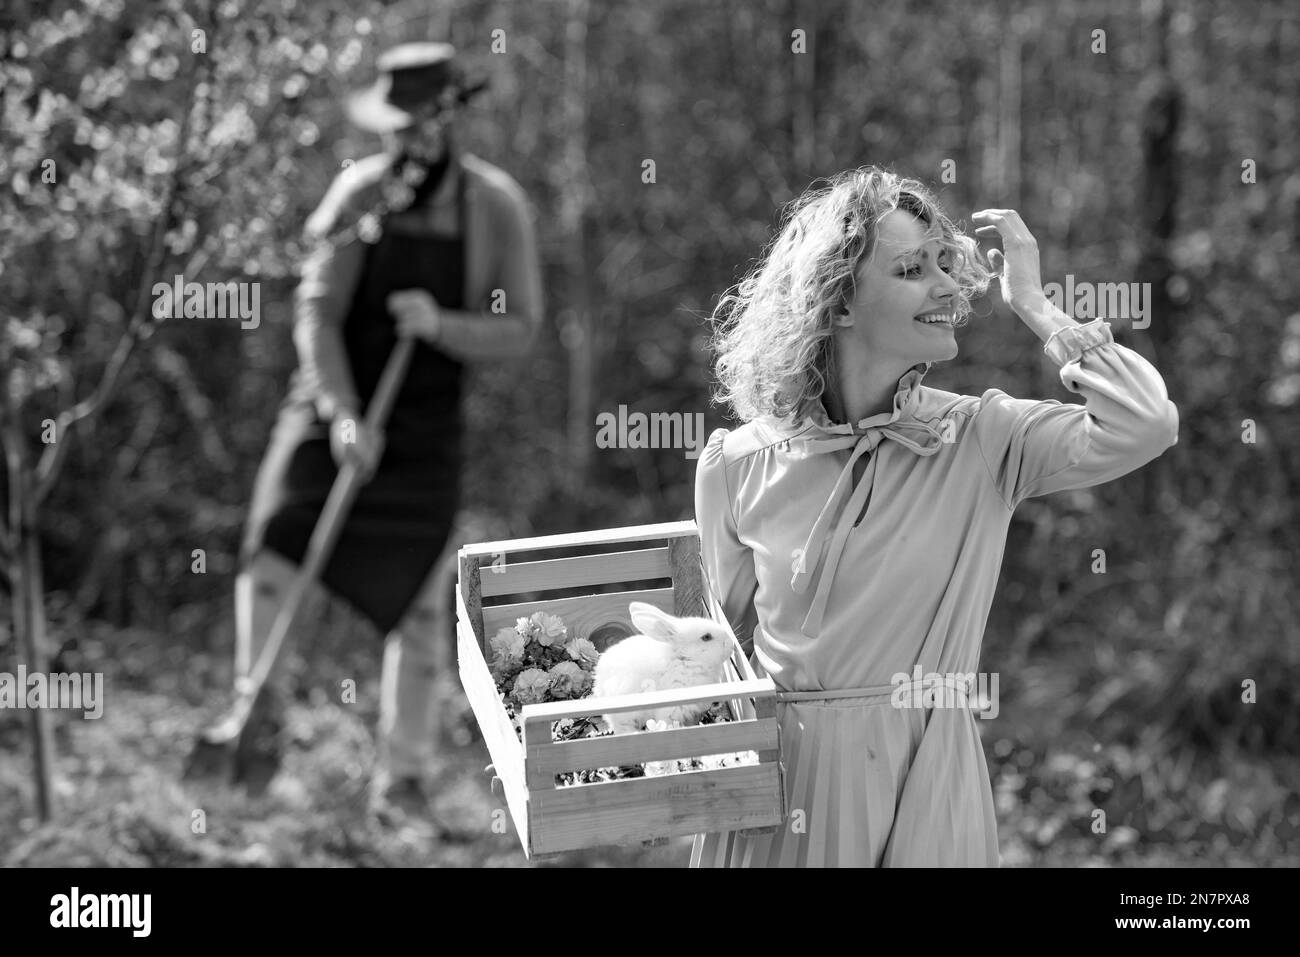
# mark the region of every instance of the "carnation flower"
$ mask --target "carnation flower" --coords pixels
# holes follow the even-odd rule
[[[536,611],[529,620],[532,637],[545,647],[549,647],[563,643],[567,635],[567,628],[559,617]]]
[[[546,701],[551,682],[550,676],[544,671],[534,668],[528,668],[521,672],[515,680],[512,690],[512,696],[519,705],[536,704]]]
[[[498,686],[505,686],[511,677],[523,666],[526,640],[513,628],[505,626],[489,639],[488,644],[491,655],[489,669]]]
[[[507,659],[522,663],[526,642],[525,637],[519,634],[516,628],[503,627],[488,641],[495,659]]]
[[[489,665],[489,671],[499,689],[509,686],[513,679],[513,674],[521,665],[507,658],[497,657]]]
[[[581,697],[587,689],[590,679],[587,673],[581,669],[577,663],[567,661],[556,664],[550,671],[550,690],[554,697],[559,698]]]
[[[585,669],[589,670],[595,665],[599,658],[599,653],[592,642],[584,638],[576,638],[565,644],[565,650],[569,657]]]

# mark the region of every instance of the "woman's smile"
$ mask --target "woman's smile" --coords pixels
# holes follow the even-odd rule
[[[931,325],[952,330],[955,324],[955,313],[951,311],[945,311],[941,312],[929,313],[917,316],[915,320],[925,325]]]

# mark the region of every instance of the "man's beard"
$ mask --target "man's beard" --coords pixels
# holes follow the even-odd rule
[[[423,165],[433,166],[442,161],[451,151],[451,129],[446,125],[441,125],[432,130],[426,130],[423,134],[411,138],[400,151],[405,157]]]

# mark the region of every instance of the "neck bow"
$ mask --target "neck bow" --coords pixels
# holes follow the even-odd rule
[[[792,453],[800,457],[852,449],[838,477],[828,499],[812,527],[795,566],[790,586],[798,594],[804,594],[816,578],[816,591],[801,631],[810,638],[819,635],[830,590],[850,532],[870,498],[878,456],[871,454],[884,439],[891,440],[921,456],[935,455],[943,445],[943,437],[936,428],[913,417],[920,400],[920,380],[928,370],[929,364],[914,367],[900,379],[894,398],[894,412],[875,414],[852,425],[831,423],[820,402],[811,404],[798,434],[789,440]],[[863,475],[849,495],[855,463],[864,456],[870,456]]]

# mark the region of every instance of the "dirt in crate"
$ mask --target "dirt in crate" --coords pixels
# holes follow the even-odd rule
[[[592,784],[688,771],[757,763],[757,755],[753,752],[740,752],[735,754],[692,757],[627,766],[577,770],[556,774],[556,784],[562,786]],[[612,736],[613,732],[607,729],[599,718],[580,718],[576,719],[563,719],[552,724],[552,741],[569,741],[592,737]],[[724,703],[716,703],[700,717],[699,724],[704,725],[731,721],[730,712]],[[517,734],[522,742],[522,726],[511,701],[502,701]]]

